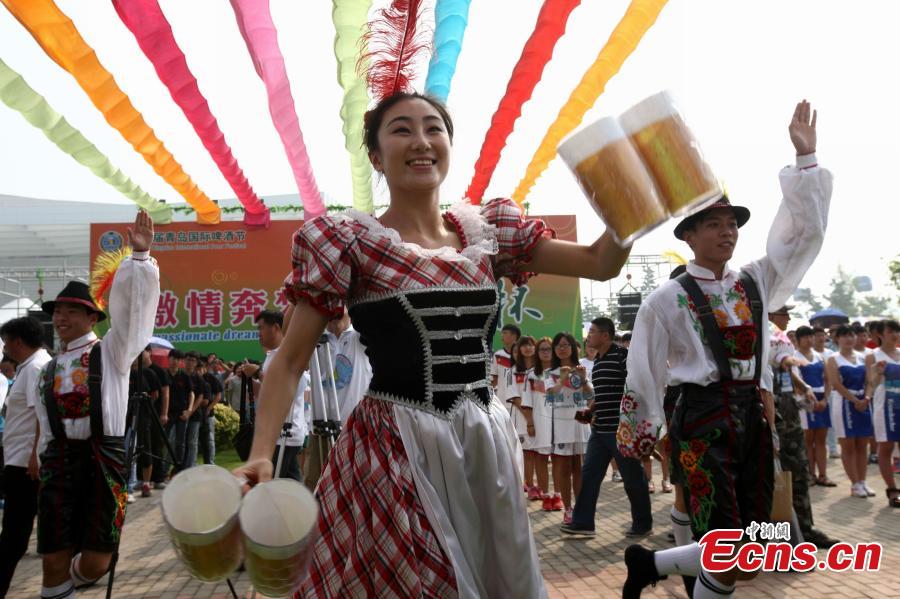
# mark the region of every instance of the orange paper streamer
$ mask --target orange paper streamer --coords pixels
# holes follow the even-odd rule
[[[102,66],[93,50],[83,39],[72,21],[50,0],[0,0],[17,20],[23,25],[53,60],[73,76],[111,126],[117,130],[161,177],[183,196],[196,211],[198,223],[215,224],[220,222],[220,209],[200,190],[158,138],[116,83],[112,75]]]
[[[560,110],[557,118],[549,128],[526,170],[525,174],[512,196],[517,203],[521,204],[538,178],[556,155],[558,146],[562,139],[576,128],[604,90],[606,84],[620,69],[624,62],[636,48],[643,36],[654,23],[668,0],[633,0],[594,62],[586,72],[566,103]]]

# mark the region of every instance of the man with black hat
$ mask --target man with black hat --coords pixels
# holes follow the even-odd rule
[[[749,209],[731,204],[726,197],[680,221],[674,235],[688,244],[695,255],[684,274],[663,284],[644,301],[637,314],[627,364],[627,378],[617,437],[621,453],[635,457],[649,455],[664,432],[663,391],[667,385],[681,385],[682,393],[674,412],[669,433],[673,462],[682,481],[695,541],[714,529],[744,529],[752,522],[766,522],[770,517],[773,480],[772,429],[765,416],[760,393],[761,373],[768,345],[767,306],[781,306],[793,292],[818,253],[823,241],[832,186],[830,173],[816,164],[816,116],[806,101],[798,103],[788,130],[797,154],[797,165],[784,168],[779,176],[784,197],[768,236],[766,256],[735,271],[728,267],[742,226],[749,220]],[[639,597],[642,588],[672,574],[698,577],[692,597],[728,597],[733,591],[738,572],[711,573],[700,569],[700,546],[697,542],[655,552],[634,544],[624,552],[628,573],[622,597]]]
[[[149,252],[153,238],[153,224],[148,214],[141,209],[128,233],[133,254],[123,260],[114,276],[109,301],[111,328],[101,341],[91,330],[106,317],[85,283],[71,281],[54,300],[43,303],[42,310],[52,315],[54,328],[61,342],[60,354],[44,368],[41,377],[41,402],[36,406],[41,432],[41,485],[38,508],[38,550],[43,560],[42,598],[64,599],[75,596],[75,588],[93,583],[109,570],[113,553],[118,545],[125,515],[127,474],[124,470],[125,448],[124,443],[130,365],[151,337],[159,295],[159,271]]]

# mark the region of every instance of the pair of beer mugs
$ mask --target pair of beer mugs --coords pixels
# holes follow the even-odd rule
[[[212,465],[200,465],[181,472],[172,480],[163,493],[161,509],[172,543],[179,558],[194,577],[207,582],[220,581],[236,570],[243,560],[252,583],[259,593],[273,597],[284,597],[297,590],[305,577],[311,557],[317,529],[318,505],[312,494],[302,484],[290,479],[277,479],[257,485],[242,498],[241,484],[228,470]]]
[[[709,165],[705,162],[699,145],[667,92],[661,92],[642,101],[620,116],[601,119],[567,138],[558,148],[559,153],[573,172],[595,211],[608,226],[620,244],[628,245],[672,216],[680,216],[703,208],[721,197],[722,190]]]

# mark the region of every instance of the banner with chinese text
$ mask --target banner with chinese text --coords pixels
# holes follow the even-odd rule
[[[261,359],[263,355],[254,322],[255,316],[264,309],[281,310],[287,305],[280,286],[291,269],[290,255],[292,235],[303,221],[273,221],[267,230],[247,228],[242,222],[224,222],[212,228],[184,221],[156,227],[152,253],[160,267],[161,295],[156,317],[155,335],[167,340],[183,351],[214,352],[225,360]],[[552,335],[561,330],[571,331],[580,338],[581,327],[578,279],[542,275],[532,279],[527,286],[515,287],[506,279],[502,280],[499,328],[506,324],[516,324],[527,334],[535,336]],[[100,252],[120,249],[127,238],[128,223],[103,224],[91,224],[91,264]],[[548,216],[543,217],[562,239],[575,241],[575,216]],[[495,335],[495,345],[501,336]]]

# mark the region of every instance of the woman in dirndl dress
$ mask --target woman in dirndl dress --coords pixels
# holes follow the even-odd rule
[[[556,240],[541,220],[524,218],[518,206],[509,199],[492,200],[479,208],[463,201],[441,213],[438,193],[448,171],[453,127],[445,108],[436,100],[415,94],[397,93],[383,100],[365,116],[365,141],[373,167],[383,176],[390,193],[390,207],[379,217],[356,211],[311,219],[295,234],[292,253],[293,271],[284,289],[295,309],[283,343],[263,382],[250,460],[235,472],[253,484],[272,478],[270,458],[300,374],[329,319],[340,317],[346,305],[374,371],[370,386],[342,429],[315,491],[321,509],[310,573],[297,595],[301,597],[546,597],[529,521],[516,455],[521,451],[507,411],[491,394],[488,374],[498,306],[497,277],[506,276],[521,285],[533,271],[603,280],[617,275],[628,254],[606,234],[589,247]]]

